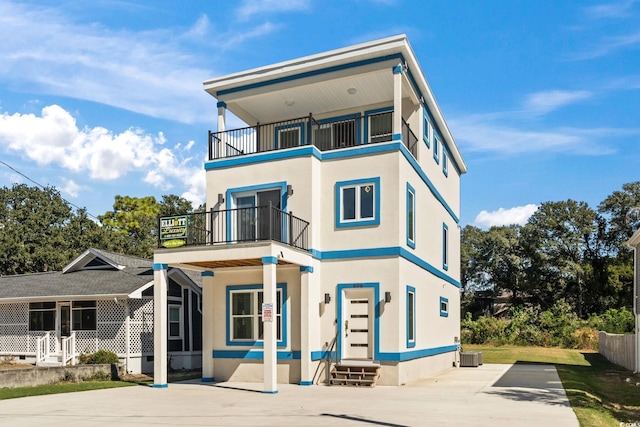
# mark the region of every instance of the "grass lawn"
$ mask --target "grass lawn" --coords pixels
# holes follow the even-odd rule
[[[463,345],[464,351],[483,351],[483,363],[546,363],[555,365],[572,407],[582,427],[599,426],[619,426],[621,422],[636,423],[640,422],[640,375],[635,375],[631,372],[609,362],[597,352],[556,348],[499,346]]]
[[[136,383],[120,381],[87,381],[78,383],[63,383],[47,385],[12,388],[4,388],[0,389],[0,400],[7,399],[42,395],[64,393],[112,388],[132,386]]]

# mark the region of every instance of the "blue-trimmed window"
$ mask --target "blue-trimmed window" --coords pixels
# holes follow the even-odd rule
[[[442,150],[442,170],[444,175],[448,177],[448,158],[447,151],[443,145]]]
[[[226,290],[227,317],[226,326],[227,345],[236,345],[263,346],[264,331],[262,319],[263,285],[239,285],[237,286],[228,286]],[[286,346],[287,314],[287,301],[286,284],[278,284],[276,294],[277,299],[275,316],[277,339],[278,346]]]
[[[423,140],[428,148],[429,148],[431,144],[432,126],[430,121],[428,117],[428,114],[426,108],[424,108],[423,115]]]
[[[406,294],[406,344],[408,348],[415,347],[416,343],[416,301],[415,288],[407,285]]]
[[[319,124],[313,127],[313,144],[321,150],[321,151],[354,146],[360,144],[360,113],[353,115],[347,115],[323,119],[319,120]]]
[[[294,147],[302,145],[302,141],[304,140],[304,129],[305,127],[303,123],[294,123],[275,127],[275,135],[274,137],[276,149],[281,149]]]
[[[449,311],[449,299],[441,296],[440,299],[440,316],[444,317],[448,317]]]
[[[442,255],[443,269],[448,271],[449,255],[449,239],[448,226],[443,223],[442,234]]]
[[[335,192],[336,206],[336,227],[346,227],[376,225],[380,224],[380,177],[346,181],[337,182]]]
[[[434,130],[433,145],[433,156],[437,164],[438,162],[439,164],[439,152],[440,140],[438,135],[437,135]]]
[[[415,197],[415,191],[413,187],[407,182],[406,203],[406,221],[407,243],[408,246],[415,249],[416,231],[415,216],[416,218],[415,211],[416,204]]]

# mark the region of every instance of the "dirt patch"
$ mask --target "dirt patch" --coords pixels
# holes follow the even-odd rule
[[[17,363],[0,363],[0,370],[21,369],[33,368],[35,366],[31,364]]]

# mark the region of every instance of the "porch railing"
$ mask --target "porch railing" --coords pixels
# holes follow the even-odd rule
[[[218,132],[209,132],[209,160],[232,157],[309,145],[315,145],[320,151],[325,151],[369,144],[391,141],[393,137],[393,110],[374,114],[345,116],[335,119],[316,120],[311,113],[307,116],[284,121],[265,124],[258,123],[254,126]],[[402,132],[403,142],[412,153],[416,157],[417,138],[410,129],[408,123],[403,119],[403,127]]]
[[[309,250],[309,223],[295,216],[290,212],[285,212],[268,204],[268,206],[262,206],[209,211],[186,214],[186,237],[177,238],[184,241],[180,245],[191,246],[225,244],[259,241],[276,241],[305,250]],[[166,241],[175,239],[163,239],[163,232],[160,231],[158,243],[159,247],[170,247]],[[162,229],[163,221],[169,218],[159,218],[159,229]]]
[[[71,332],[70,337],[63,337],[61,341],[62,353],[62,362],[61,360],[63,366],[66,366],[69,361],[71,365],[75,365],[75,361],[76,351],[75,353],[76,345],[76,341],[75,332]]]
[[[36,364],[43,362],[50,356],[50,332],[46,332],[44,336],[37,338],[36,349]]]

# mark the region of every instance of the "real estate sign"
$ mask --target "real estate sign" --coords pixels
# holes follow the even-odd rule
[[[173,217],[166,217],[160,219],[160,240],[163,241],[177,239],[186,239],[188,235],[188,225],[187,216],[177,216]]]

